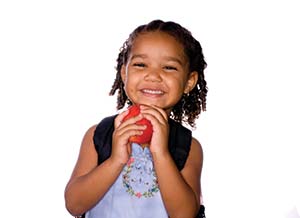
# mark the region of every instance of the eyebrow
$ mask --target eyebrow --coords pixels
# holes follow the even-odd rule
[[[147,55],[145,54],[134,54],[136,55],[132,55],[132,57],[130,59],[132,60],[136,58],[147,58]]]
[[[171,61],[176,62],[182,66],[183,66],[183,64],[181,60],[177,58],[168,56],[167,58],[166,56],[166,59]]]
[[[184,65],[182,61],[179,59],[175,57],[170,56],[166,56],[165,58],[166,60],[176,62],[182,66]],[[135,59],[136,58],[145,58],[149,57],[145,54],[134,54],[133,56],[132,54],[131,60]]]

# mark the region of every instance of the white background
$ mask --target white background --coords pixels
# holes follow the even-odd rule
[[[209,88],[207,111],[201,115],[194,135],[202,143],[205,155],[202,182],[207,218],[227,217],[234,218],[274,218],[278,217],[299,218],[300,205],[299,146],[299,111],[300,35],[299,30],[300,14],[298,0],[210,1],[137,1],[72,1],[59,0],[47,1],[4,1],[0,3],[0,173],[0,205],[2,217],[71,217],[64,208],[64,189],[76,161],[81,140],[86,130],[106,116],[115,113],[116,98],[107,96],[115,76],[114,68],[118,50],[131,31],[137,26],[157,18],[176,21],[189,29],[202,44],[208,67],[205,73]]]

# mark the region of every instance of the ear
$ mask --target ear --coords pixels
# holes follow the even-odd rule
[[[120,75],[124,84],[126,77],[126,66],[123,64],[121,68]]]
[[[186,94],[190,92],[196,85],[198,80],[198,72],[196,71],[194,71],[190,73],[188,77],[188,79],[185,86],[184,93]]]

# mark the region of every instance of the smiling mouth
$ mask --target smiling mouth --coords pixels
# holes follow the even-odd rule
[[[165,93],[161,90],[158,90],[154,89],[156,90],[152,89],[142,89],[142,91],[141,89],[142,93],[152,95],[162,95]]]

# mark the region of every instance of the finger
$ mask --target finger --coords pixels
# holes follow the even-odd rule
[[[161,108],[156,106],[157,105],[151,105],[152,107],[159,111],[162,116],[165,120],[166,121],[168,121],[168,117],[169,118],[167,114],[164,109]]]
[[[135,124],[135,123],[143,118],[142,114],[139,114],[139,115],[129,118],[125,120],[122,120],[121,123],[122,126],[126,126],[128,125]]]
[[[141,106],[141,113],[142,113],[144,117],[151,115],[154,118],[150,118],[151,120],[155,118],[159,122],[163,124],[164,123],[168,122],[168,117],[164,110],[158,107],[147,106],[143,106],[142,108]]]
[[[125,110],[127,111],[122,112],[116,117],[115,122],[115,127],[116,129],[120,127],[122,125],[120,124],[126,125],[134,123],[141,119],[142,119],[142,115],[138,115],[128,119],[125,122],[124,119],[129,113],[129,110]]]
[[[139,134],[139,132],[143,132],[147,127],[146,125],[141,125],[137,124],[133,123],[135,124],[131,124],[124,126],[119,126],[121,127],[117,130],[117,134],[120,135],[128,135],[128,132],[130,137],[131,135],[129,134]]]
[[[114,124],[115,128],[117,128],[121,125],[122,121],[129,112],[129,110],[128,110],[121,112],[115,119]]]
[[[119,139],[117,140],[123,144],[128,144],[129,140],[132,136],[139,136],[143,134],[143,130],[129,129],[131,130],[128,130],[124,132],[121,134],[117,133],[115,136]]]

